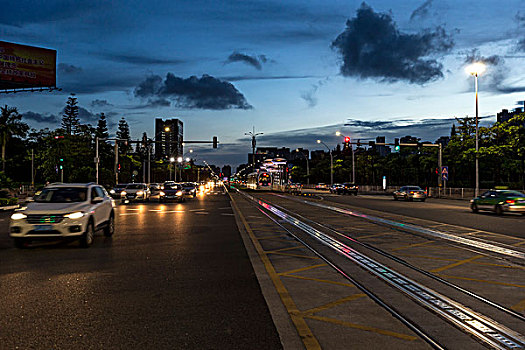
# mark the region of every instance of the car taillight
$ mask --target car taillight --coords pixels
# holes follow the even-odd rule
[[[414,191],[410,191],[410,194],[414,194]]]
[[[511,204],[513,204],[517,201],[513,200],[506,200],[506,203]]]

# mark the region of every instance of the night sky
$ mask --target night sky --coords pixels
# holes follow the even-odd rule
[[[474,78],[465,73],[465,66],[472,61],[485,61],[488,70],[479,79],[480,114],[486,123],[493,123],[495,114],[504,108],[511,110],[524,102],[525,93],[525,0],[484,1],[458,0],[399,1],[395,0],[351,1],[308,0],[218,1],[203,0],[137,1],[45,1],[4,1],[0,15],[0,40],[49,48],[57,50],[57,83],[62,92],[0,94],[0,103],[17,107],[33,128],[58,127],[67,96],[74,92],[80,104],[82,121],[96,124],[98,113],[104,112],[109,118],[112,133],[122,116],[129,122],[133,138],[139,138],[145,130],[152,137],[155,117],[183,119],[186,140],[209,140],[216,135],[221,143],[218,149],[194,147],[198,161],[235,166],[246,161],[252,145],[244,133],[253,130],[264,133],[258,140],[258,146],[299,147],[318,150],[317,138],[334,147],[340,138],[335,136],[335,131],[361,139],[384,135],[391,143],[394,137],[412,135],[429,142],[449,133],[454,117],[474,116]]]

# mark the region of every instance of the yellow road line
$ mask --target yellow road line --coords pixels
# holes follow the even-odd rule
[[[300,249],[303,247],[298,246],[294,246],[292,247],[288,247],[274,250],[268,251],[266,251],[266,253],[270,253],[286,251],[291,250]]]
[[[276,252],[266,252],[266,254],[280,255],[285,256],[295,257],[309,259],[315,260],[319,260],[319,258],[318,257],[310,256],[295,254],[284,253]]]
[[[441,272],[448,269],[459,266],[464,264],[469,263],[475,260],[479,259],[483,257],[482,255],[476,255],[476,256],[453,263],[442,267],[431,270],[429,271],[432,272]]]
[[[415,247],[421,246],[429,244],[435,243],[435,241],[428,241],[426,242],[413,244],[400,247],[392,249],[392,251],[396,251],[410,248]]]
[[[291,274],[317,268],[321,267],[328,266],[327,264],[317,264],[319,265],[314,265],[297,269],[292,270],[284,272],[279,273],[279,275]]]
[[[375,333],[379,334],[393,337],[405,340],[412,341],[419,339],[414,336],[399,333],[377,328],[358,324],[325,317],[318,316],[314,315],[310,315],[305,317],[312,319],[326,322],[341,325],[347,327],[361,330]]]
[[[483,283],[499,285],[509,286],[521,288],[525,288],[525,285],[514,284],[510,283],[501,282],[484,280],[471,278],[458,276],[445,275],[441,274],[435,274],[444,278],[449,278],[456,279],[465,280]]]
[[[517,304],[511,307],[511,309],[512,309],[516,311],[525,311],[525,299],[521,301]]]
[[[418,258],[427,259],[445,261],[458,261],[458,259],[447,258],[443,258],[437,257],[420,255],[412,254],[397,254],[400,256]]]
[[[303,312],[303,316],[309,316],[314,314],[334,307],[353,300],[366,296],[366,294],[362,293],[357,293],[359,294],[354,294],[344,298],[328,303],[324,305],[313,308],[308,310],[304,310]]]
[[[284,277],[289,277],[298,279],[307,280],[323,283],[331,284],[349,287],[356,287],[352,284],[346,283],[333,281],[320,279],[308,277],[297,275],[289,274],[285,274],[287,275],[281,275]]]
[[[230,196],[233,206],[251,239],[253,244],[271,279],[282,301],[290,316],[292,321],[296,328],[299,335],[307,349],[321,349],[320,345],[307,324],[304,318],[299,315],[299,311],[289,293],[277,274],[274,268],[254,234],[232,196]]]

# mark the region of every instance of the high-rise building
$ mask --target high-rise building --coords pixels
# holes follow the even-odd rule
[[[183,122],[178,119],[168,119],[164,120],[161,118],[155,118],[155,142],[155,155],[156,159],[175,157],[175,158],[183,156]]]

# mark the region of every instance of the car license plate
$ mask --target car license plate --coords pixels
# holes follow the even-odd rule
[[[34,227],[34,231],[49,231],[53,229],[53,226],[51,225],[35,225]]]

